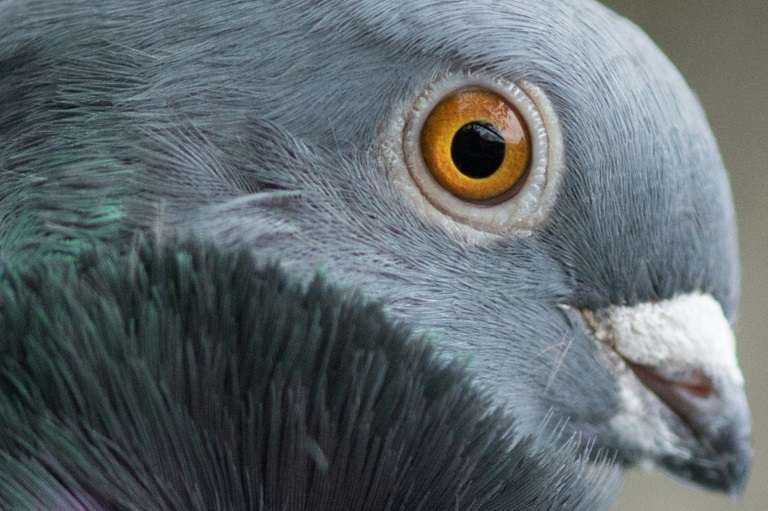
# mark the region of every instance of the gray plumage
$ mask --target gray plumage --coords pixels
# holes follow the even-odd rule
[[[0,165],[0,255],[5,266],[49,256],[74,255],[91,242],[124,242],[135,229],[150,230],[162,238],[181,233],[205,238],[224,247],[247,247],[259,261],[276,261],[299,282],[310,282],[318,271],[340,287],[357,289],[381,303],[389,315],[428,335],[447,355],[468,359],[479,383],[514,414],[522,434],[535,434],[546,417],[570,434],[586,435],[627,465],[645,459],[662,463],[672,454],[666,445],[630,443],[610,425],[620,406],[618,384],[568,310],[653,302],[695,291],[711,293],[731,319],[737,306],[739,273],[733,207],[719,152],[700,106],[677,71],[638,28],[592,1],[432,1],[388,2],[361,0],[254,2],[153,1],[57,2],[6,0],[0,3]],[[462,244],[417,215],[391,182],[379,151],[393,113],[442,72],[470,69],[538,84],[551,100],[562,124],[567,172],[549,222],[530,236],[513,236],[488,245]],[[660,418],[639,418],[638,430],[651,439]],[[692,478],[687,464],[674,469]]]
[[[258,267],[247,253],[222,251],[210,246],[189,243],[161,247],[145,243],[123,255],[112,249],[86,254],[74,264],[51,263],[5,276],[0,297],[5,305],[0,321],[3,333],[0,363],[0,509],[20,511],[54,508],[58,511],[364,510],[592,510],[603,505],[613,492],[616,479],[608,466],[592,469],[584,458],[574,461],[576,443],[559,452],[540,451],[516,432],[511,418],[493,406],[490,397],[471,386],[471,376],[459,363],[440,361],[431,345],[386,318],[379,307],[350,292],[339,292],[317,279],[307,289],[293,283],[273,267]]]

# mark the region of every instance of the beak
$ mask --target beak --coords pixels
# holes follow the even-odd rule
[[[660,302],[640,304],[632,307],[620,306],[610,307],[596,312],[582,311],[584,321],[601,347],[610,350],[625,374],[621,380],[641,384],[626,386],[636,402],[642,402],[645,409],[634,414],[672,417],[664,426],[676,440],[674,449],[654,454],[653,459],[673,474],[710,489],[738,495],[743,491],[748,475],[752,457],[750,412],[743,386],[743,378],[737,362],[733,332],[718,302],[709,295],[691,294]],[[666,408],[664,415],[654,408]]]
[[[675,413],[689,430],[692,438],[696,443],[688,460],[681,460],[673,455],[660,460],[668,470],[677,476],[711,489],[737,495],[743,492],[752,459],[750,415],[745,393],[741,387],[729,382],[713,382],[702,373],[696,373],[690,377],[678,379],[664,375],[656,369],[629,364],[631,368],[646,387],[657,395],[664,404]]]

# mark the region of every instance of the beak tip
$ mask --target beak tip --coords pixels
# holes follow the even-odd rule
[[[751,442],[746,442],[730,462],[725,465],[722,476],[723,486],[722,490],[732,497],[737,498],[742,497],[745,493],[749,476],[752,460],[752,455]]]
[[[708,400],[712,406],[709,413],[691,415],[688,422],[693,434],[691,439],[694,443],[690,447],[691,457],[686,459],[668,460],[664,463],[671,472],[707,489],[724,493],[736,498],[742,496],[746,489],[753,457],[751,418],[745,394],[741,387],[734,385],[717,385],[718,391]]]
[[[734,459],[718,469],[694,470],[692,481],[712,490],[724,493],[734,498],[738,498],[744,495],[747,484],[751,462],[751,452],[746,458]]]
[[[721,442],[715,442],[716,454],[710,452],[682,463],[680,459],[668,459],[664,464],[671,473],[701,487],[713,491],[724,493],[737,499],[743,496],[747,486],[753,456],[750,435],[735,435],[731,434],[721,437]]]

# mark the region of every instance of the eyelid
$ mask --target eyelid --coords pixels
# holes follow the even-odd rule
[[[455,73],[436,79],[411,105],[406,105],[388,131],[383,149],[395,184],[415,206],[416,211],[428,221],[442,225],[452,236],[467,240],[480,240],[529,234],[545,221],[553,207],[564,169],[562,137],[558,118],[546,95],[539,87],[524,81],[514,82],[473,73]],[[420,147],[420,134],[425,121],[434,107],[450,94],[469,87],[485,89],[504,98],[517,109],[527,125],[532,143],[531,163],[528,177],[517,195],[496,204],[478,204],[465,201],[451,194],[438,183],[425,166]]]

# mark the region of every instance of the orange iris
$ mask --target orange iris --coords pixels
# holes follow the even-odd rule
[[[479,88],[469,88],[455,92],[441,101],[429,115],[422,129],[420,144],[423,159],[431,174],[441,186],[457,197],[469,201],[482,202],[505,198],[515,193],[524,181],[530,164],[532,148],[529,134],[524,120],[516,108],[498,94]]]

